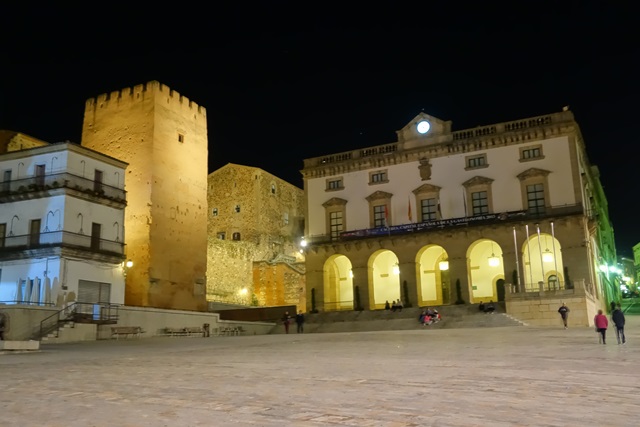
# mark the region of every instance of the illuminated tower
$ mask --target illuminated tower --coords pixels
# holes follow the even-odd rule
[[[207,168],[208,146],[206,109],[155,80],[144,84],[97,96],[86,101],[82,133],[82,145],[129,163],[124,179],[128,203],[125,212],[125,239],[127,258],[133,261],[133,267],[127,270],[125,298],[126,305],[202,311],[206,309],[205,291],[207,252]]]

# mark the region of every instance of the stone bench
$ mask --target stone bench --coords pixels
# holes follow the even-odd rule
[[[142,333],[144,333],[141,327],[137,326],[120,326],[116,327],[111,327],[111,338],[119,339],[120,336],[124,336],[126,339],[130,336],[134,337],[139,338]]]

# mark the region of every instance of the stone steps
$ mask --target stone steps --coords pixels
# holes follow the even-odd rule
[[[496,311],[492,314],[480,312],[475,304],[431,307],[438,310],[442,317],[440,322],[423,327],[418,320],[422,308],[417,307],[405,308],[401,311],[393,312],[387,310],[365,311],[348,311],[317,313],[310,313],[305,315],[304,333],[313,333],[358,332],[373,331],[396,330],[412,330],[430,328],[463,328],[523,326],[523,323],[506,314],[502,304],[496,304]],[[275,334],[285,333],[283,324],[277,324],[270,333]],[[296,333],[296,326],[294,322],[290,326],[289,333]]]

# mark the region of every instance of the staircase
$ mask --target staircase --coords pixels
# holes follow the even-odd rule
[[[370,331],[405,330],[415,330],[427,328],[438,329],[492,327],[503,327],[524,326],[524,323],[506,314],[504,308],[504,304],[497,303],[493,314],[480,312],[477,304],[471,304],[444,306],[433,306],[442,316],[442,321],[423,327],[418,320],[423,307],[405,308],[401,311],[393,312],[389,310],[361,311],[342,311],[305,314],[304,333],[364,332]],[[279,322],[269,334],[285,334],[284,326]],[[289,333],[296,333],[296,325],[293,321],[289,328]]]

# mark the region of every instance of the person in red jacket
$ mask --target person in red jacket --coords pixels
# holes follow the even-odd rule
[[[594,322],[596,330],[600,335],[599,340],[602,344],[606,344],[606,331],[608,327],[608,321],[607,317],[603,314],[603,310],[599,309],[597,314],[594,318]]]

